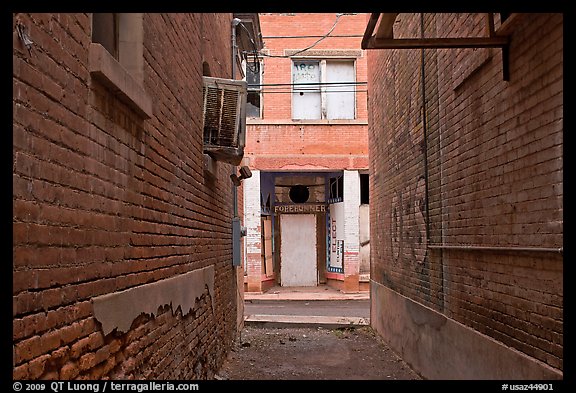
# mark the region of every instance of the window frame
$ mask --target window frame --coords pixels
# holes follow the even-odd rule
[[[143,26],[143,13],[119,13],[113,15],[117,29],[115,34],[117,55],[110,53],[108,49],[98,42],[94,41],[93,32],[95,31],[93,13],[91,17],[91,41],[89,49],[89,70],[91,77],[100,82],[122,101],[132,108],[138,115],[145,119],[150,119],[153,115],[152,99],[143,86],[144,72],[143,39],[144,35]]]
[[[118,62],[119,60],[119,45],[120,41],[119,28],[119,13],[92,13],[92,35],[91,39],[93,43],[98,43],[104,47]],[[109,22],[108,18],[112,18],[112,29],[109,28],[110,23]],[[97,15],[100,23],[96,23],[95,18]],[[114,47],[110,48],[110,43]]]
[[[247,118],[254,119],[262,119],[264,111],[263,110],[263,87],[262,89],[264,71],[263,70],[264,63],[262,58],[258,57],[257,60],[259,63],[259,80],[260,86],[255,88],[248,85],[247,92],[247,111],[248,109],[248,104],[249,104],[248,100],[251,93],[257,93],[259,98],[259,116],[249,116],[247,112]],[[242,60],[242,65],[244,76],[243,80],[248,81],[248,69],[246,60]]]
[[[342,62],[343,63],[352,63],[354,79],[355,84],[357,81],[357,57],[303,57],[299,56],[290,58],[291,64],[291,119],[296,121],[317,120],[323,120],[327,121],[334,120],[356,120],[358,115],[357,104],[357,98],[356,85],[353,85],[353,99],[352,104],[353,115],[351,118],[339,119],[328,117],[327,98],[327,86],[321,84],[326,83],[327,77],[327,69],[330,63]],[[294,63],[298,61],[317,61],[319,65],[320,79],[320,84],[319,88],[320,92],[320,117],[312,119],[298,118],[295,117],[295,105],[294,95],[295,91],[294,80]]]

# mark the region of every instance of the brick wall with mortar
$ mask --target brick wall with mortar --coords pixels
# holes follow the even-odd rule
[[[529,14],[515,24],[510,37],[510,82],[502,79],[502,58],[498,49],[462,49],[424,50],[424,101],[422,85],[422,50],[373,50],[369,51],[370,129],[370,185],[372,278],[375,282],[524,354],[535,362],[544,364],[561,373],[563,366],[563,259],[561,254],[550,252],[480,251],[426,248],[426,244],[559,248],[563,245],[563,135],[563,19],[561,14]],[[424,34],[428,37],[480,36],[485,34],[482,14],[424,14]],[[420,14],[400,14],[394,28],[397,37],[419,37],[421,33]],[[424,141],[424,125],[428,136]]]
[[[339,168],[353,169],[367,168],[368,162],[367,124],[359,125],[333,124],[320,125],[306,124],[295,124],[271,125],[259,125],[251,124],[248,132],[246,156],[250,158],[250,165],[259,169],[289,169],[290,165],[317,167],[322,169]]]
[[[116,378],[123,379],[190,379],[211,377],[222,362],[236,334],[236,273],[231,264],[232,185],[229,178],[231,166],[219,163],[215,179],[203,172],[201,105],[203,60],[209,65],[212,76],[230,78],[230,14],[144,14],[144,89],[154,98],[152,119],[144,120],[89,74],[87,53],[91,40],[91,14],[15,14],[13,20],[13,375],[14,379]],[[208,266],[214,266],[214,297],[206,290],[189,313],[163,304],[155,316],[141,314],[128,332],[104,335],[93,313],[91,298],[173,277]],[[23,46],[16,31],[17,24],[24,25],[33,43],[30,54]]]

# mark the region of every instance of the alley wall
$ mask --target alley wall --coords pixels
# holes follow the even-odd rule
[[[14,14],[13,21],[13,379],[209,379],[219,368],[236,335],[236,274],[232,264],[232,200],[231,165],[217,163],[215,175],[205,172],[202,139],[202,75],[231,78],[230,14],[132,14],[130,40],[141,40],[141,74],[130,79],[93,52],[91,14]],[[17,31],[22,27],[32,42],[29,49],[24,46]],[[107,77],[118,78],[119,89],[110,86]]]
[[[510,34],[509,62],[510,81],[503,80],[503,57],[500,49],[446,49],[370,50],[368,56],[369,78],[370,185],[372,286],[372,324],[402,357],[426,378],[561,378],[563,367],[563,164],[563,19],[561,14],[526,14],[514,24]],[[395,38],[485,36],[485,14],[423,14],[399,14],[394,27]]]

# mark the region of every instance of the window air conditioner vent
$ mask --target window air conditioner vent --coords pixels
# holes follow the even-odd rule
[[[243,81],[208,77],[203,77],[204,81],[203,88],[203,131],[204,151],[217,160],[224,161],[236,165],[242,160],[245,141],[247,83]]]

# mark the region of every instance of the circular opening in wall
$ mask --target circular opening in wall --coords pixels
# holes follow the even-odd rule
[[[289,192],[289,196],[292,202],[297,203],[304,203],[308,201],[310,195],[309,190],[307,186],[300,185],[296,185],[291,187]]]

